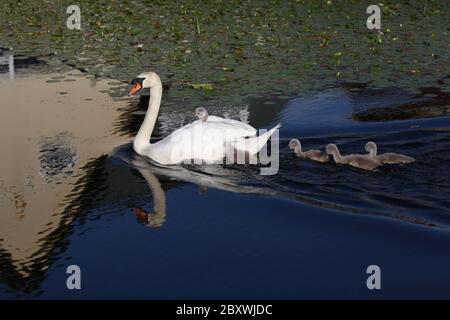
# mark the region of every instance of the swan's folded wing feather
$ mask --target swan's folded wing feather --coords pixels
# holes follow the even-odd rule
[[[267,142],[276,130],[281,127],[281,122],[274,127],[268,131],[258,136],[251,137],[247,139],[242,139],[238,141],[232,142],[229,144],[237,151],[241,152],[245,152],[251,155],[254,155],[259,152],[262,148]]]
[[[207,121],[210,122],[222,122],[222,123],[230,125],[236,128],[238,128],[247,132],[245,136],[248,137],[256,136],[257,132],[257,130],[253,127],[248,124],[241,121],[236,120],[232,119],[223,118],[215,116],[208,116]]]
[[[198,120],[177,129],[160,141],[153,145],[153,150],[160,149],[167,149],[162,152],[167,152],[176,145],[183,144],[185,148],[198,148],[206,143],[210,148],[214,145],[223,146],[228,143],[242,140],[248,137],[254,137],[256,134],[256,129],[250,130],[234,123],[219,121],[205,121]]]

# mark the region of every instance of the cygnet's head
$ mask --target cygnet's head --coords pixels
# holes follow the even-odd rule
[[[338,152],[338,147],[334,144],[328,144],[326,147],[326,153],[329,155],[335,153],[337,150]]]
[[[208,118],[208,113],[206,109],[202,107],[199,107],[195,109],[195,114],[198,118],[202,120],[206,120],[207,116]]]
[[[376,145],[374,142],[370,141],[371,142],[367,142],[365,146],[365,149],[367,152],[376,151],[377,146]]]
[[[145,88],[150,88],[159,86],[163,86],[162,85],[161,81],[157,73],[153,72],[146,72],[140,74],[134,78],[131,82],[133,86],[130,90],[128,94],[128,96],[130,96]]]
[[[289,143],[290,150],[291,149],[295,149],[295,148],[300,146],[300,141],[297,139],[291,139]]]

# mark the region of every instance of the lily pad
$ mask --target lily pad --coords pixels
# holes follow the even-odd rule
[[[208,83],[188,83],[188,86],[196,90],[202,90],[209,91],[214,90],[214,86],[212,84]]]

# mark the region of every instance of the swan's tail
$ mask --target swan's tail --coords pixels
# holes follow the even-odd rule
[[[268,131],[258,136],[253,137],[234,142],[231,144],[237,152],[242,152],[247,153],[250,155],[255,155],[262,149],[269,139],[277,129],[281,127],[281,122],[274,127]]]

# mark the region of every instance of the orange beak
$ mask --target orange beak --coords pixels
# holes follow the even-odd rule
[[[136,83],[129,91],[128,96],[130,96],[134,94],[139,91],[142,87],[140,83]]]
[[[147,214],[141,209],[137,207],[133,207],[132,209],[134,212],[138,220],[142,222],[146,222],[148,218]]]

